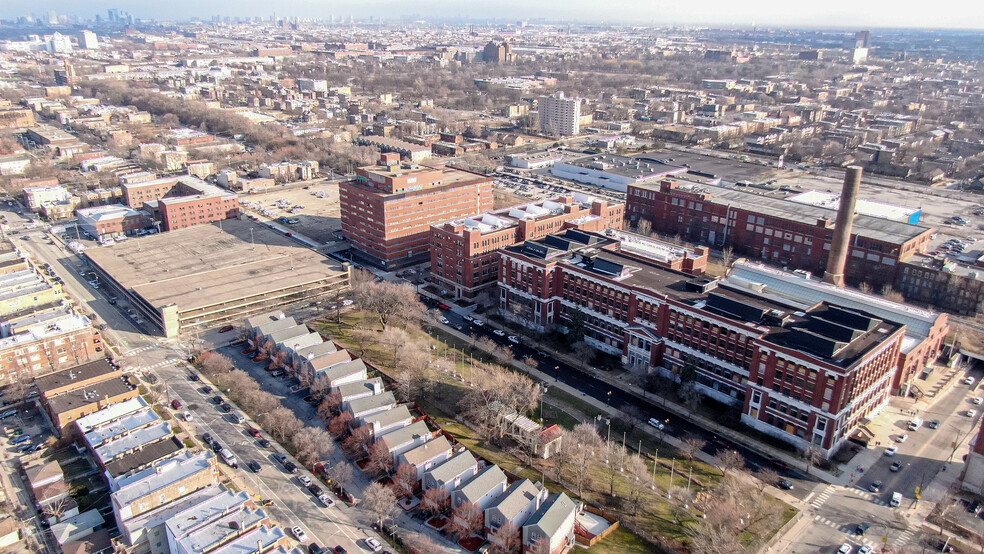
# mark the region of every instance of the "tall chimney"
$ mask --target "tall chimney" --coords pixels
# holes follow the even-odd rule
[[[847,166],[840,199],[840,203],[835,222],[835,227],[826,269],[824,274],[823,281],[839,287],[844,287],[844,274],[850,247],[850,239],[856,205],[862,174],[862,168],[858,166]]]

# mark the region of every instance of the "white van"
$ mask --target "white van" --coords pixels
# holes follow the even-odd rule
[[[903,495],[898,492],[893,492],[890,503],[890,507],[899,507],[903,499]]]
[[[921,427],[923,423],[923,419],[917,417],[911,420],[908,424],[908,429],[912,431],[916,431]]]
[[[237,460],[232,452],[228,448],[224,448],[220,451],[220,455],[223,459],[230,467],[234,468],[238,468],[238,464]]]

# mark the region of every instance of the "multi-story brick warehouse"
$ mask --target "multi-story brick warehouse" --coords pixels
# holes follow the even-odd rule
[[[581,194],[569,195],[437,224],[430,228],[431,276],[437,286],[459,298],[474,298],[484,290],[494,287],[498,276],[498,258],[495,251],[523,241],[535,239],[570,228],[592,231],[599,231],[610,228],[621,229],[625,205]]]
[[[833,236],[836,210],[790,202],[779,198],[711,185],[684,184],[666,180],[661,182],[629,185],[626,198],[626,224],[634,226],[644,219],[651,222],[653,231],[681,236],[692,241],[715,246],[731,245],[736,253],[771,263],[823,274]],[[933,230],[928,227],[855,214],[846,271],[847,281],[855,283],[865,282],[876,287],[895,283],[899,262],[927,249]]]
[[[392,269],[429,260],[430,240],[430,226],[437,223],[488,211],[492,208],[492,178],[455,168],[438,168],[400,163],[398,153],[381,154],[380,165],[357,168],[357,179],[339,184],[341,221],[343,235],[351,241],[357,256],[381,267]]]
[[[585,342],[606,353],[619,356],[624,364],[641,372],[657,371],[676,378],[694,369],[696,386],[706,395],[742,409],[745,423],[803,449],[812,444],[828,454],[851,436],[865,418],[882,409],[905,368],[935,358],[946,330],[946,316],[911,312],[908,307],[811,281],[780,286],[787,273],[772,277],[771,287],[732,275],[726,282],[695,276],[666,267],[666,253],[677,247],[648,238],[644,247],[599,234],[569,231],[507,248],[500,253],[499,306],[506,316],[536,329],[558,328],[569,333],[575,319],[583,329]],[[910,335],[906,324],[911,321],[918,329]],[[867,302],[840,293],[863,296]]]
[[[132,208],[145,210],[153,216],[155,220],[161,222],[163,230],[170,231],[196,225],[237,218],[240,214],[238,195],[224,190],[192,176],[182,176],[174,178],[157,179],[151,181],[123,184],[124,202]]]

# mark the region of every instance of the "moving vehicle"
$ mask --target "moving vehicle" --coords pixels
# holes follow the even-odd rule
[[[792,490],[794,487],[792,483],[787,479],[780,479],[777,483],[777,487],[783,490]]]
[[[650,418],[648,421],[649,424],[659,430],[663,430],[665,427],[664,423],[660,421],[656,418]]]
[[[224,326],[219,329],[219,333],[225,333],[234,330],[234,326],[232,325],[228,325]]]
[[[898,492],[893,492],[891,498],[890,502],[890,506],[895,507],[899,507],[903,499],[903,495]]]
[[[258,473],[262,470],[262,466],[256,461],[255,460],[251,460],[248,464],[248,466],[254,473]]]
[[[924,421],[920,418],[913,418],[908,424],[908,429],[912,431],[917,431],[922,425]]]
[[[898,472],[901,470],[902,464],[900,461],[895,461],[890,467],[890,471],[894,472]]]
[[[870,524],[864,523],[860,523],[862,524],[857,525],[854,532],[855,536],[863,536],[870,527]]]
[[[868,490],[873,493],[877,493],[880,492],[883,485],[882,481],[878,480],[873,482],[869,485]]]
[[[894,444],[890,446],[885,450],[885,455],[890,457],[895,455],[898,450],[898,446]]]
[[[519,344],[520,343],[520,339],[516,336],[515,335],[511,335],[506,338],[510,341],[515,344]]]

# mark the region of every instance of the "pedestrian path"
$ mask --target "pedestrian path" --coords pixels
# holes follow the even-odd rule
[[[125,356],[130,356],[147,351],[158,347],[154,345],[146,345],[140,347],[134,348],[123,352],[122,355]]]
[[[881,506],[887,506],[888,502],[884,501],[878,496],[864,489],[863,490],[860,486],[857,486],[846,489],[849,492],[854,495],[865,499],[871,502]]]
[[[165,361],[158,362],[154,364],[146,366],[136,366],[132,369],[135,371],[144,371],[153,370],[162,367],[166,366],[173,365],[173,361],[169,361],[165,360]]]
[[[827,485],[820,493],[816,495],[816,496],[811,503],[811,506],[815,509],[820,509],[823,505],[835,491],[833,485]]]
[[[854,542],[860,545],[865,545],[874,546],[874,542],[866,537],[856,535],[855,530],[857,526],[852,524],[847,525],[839,524],[821,516],[818,515],[814,517],[814,521],[820,524],[828,526],[841,532],[846,535],[846,540],[850,542]]]
[[[895,547],[901,547],[906,545],[915,533],[915,529],[907,529],[896,538],[896,539],[892,541],[891,545]]]

